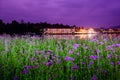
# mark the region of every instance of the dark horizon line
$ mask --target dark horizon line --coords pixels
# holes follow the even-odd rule
[[[22,19],[19,21],[14,19],[9,22],[6,22],[1,19],[0,20],[2,20],[2,22],[6,24],[10,24],[14,21],[18,22],[19,23],[23,23],[28,24],[26,23],[36,24],[45,23],[53,25],[56,24],[61,24],[65,26],[66,25],[71,26],[75,26],[79,28],[81,27],[88,28],[112,28],[117,26],[120,27],[120,23],[119,25],[117,24],[118,25],[106,26],[100,26],[102,27],[98,26],[100,27],[96,26],[97,27],[93,26],[95,27],[91,26],[90,27],[81,25],[82,26],[78,26],[75,24],[71,25],[69,24],[57,23],[50,23],[46,21],[41,22],[37,22],[25,21]]]

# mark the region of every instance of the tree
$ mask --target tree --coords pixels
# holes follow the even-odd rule
[[[0,18],[0,27],[3,23],[3,22]]]

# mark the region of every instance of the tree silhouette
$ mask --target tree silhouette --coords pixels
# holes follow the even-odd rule
[[[44,29],[47,28],[49,28],[54,27],[52,28],[59,27],[66,27],[64,26],[61,24],[62,25],[58,24],[50,24],[46,22],[34,23],[36,24],[32,23],[28,22],[29,23],[25,23],[24,20],[20,20],[22,21],[20,23],[15,20],[14,20],[10,23],[4,24],[6,23],[2,23],[4,22],[0,19],[0,34],[4,34],[4,33],[12,35],[15,34],[21,34],[19,35],[24,34],[33,34],[42,35],[44,33]]]
[[[22,34],[26,35],[24,34],[29,34],[34,35],[34,34],[38,35],[42,35],[44,33],[44,29],[45,30],[48,28],[75,28],[76,26],[75,25],[71,26],[67,25],[64,25],[60,23],[52,24],[46,22],[34,23],[29,22],[25,23],[24,20],[20,20],[22,21],[20,23],[15,20],[14,19],[11,23],[7,23],[5,24],[0,18],[0,34],[4,34],[4,33],[12,35],[15,34],[24,35]]]

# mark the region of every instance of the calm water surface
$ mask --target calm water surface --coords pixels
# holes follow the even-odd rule
[[[120,34],[79,34],[75,35],[44,35],[42,36],[46,39],[54,39],[52,38],[57,39],[88,39],[97,38],[95,37],[100,38],[108,38],[112,39],[116,38],[120,39]]]

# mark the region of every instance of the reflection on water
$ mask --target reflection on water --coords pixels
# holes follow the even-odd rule
[[[76,35],[44,35],[44,38],[47,39],[54,39],[52,38],[57,39],[88,39],[92,38],[98,34],[78,34]]]
[[[96,36],[98,34],[78,34],[80,35],[75,35],[75,39],[90,39]]]
[[[106,38],[113,39],[120,39],[120,34],[100,34],[95,37],[97,37],[102,39]]]
[[[57,39],[75,39],[74,35],[44,35],[44,38],[47,39],[54,39],[52,38]]]
[[[43,37],[46,39],[54,39],[52,38],[57,39],[90,39],[98,37],[96,38],[103,38],[101,39],[105,38],[109,38],[112,39],[116,38],[120,39],[120,34],[78,34],[76,35],[44,35]]]

